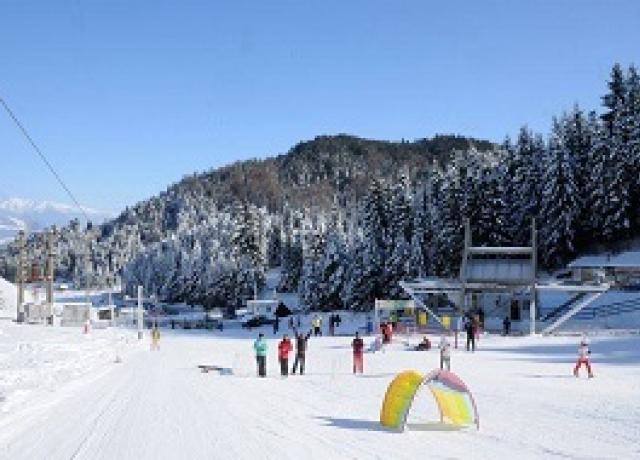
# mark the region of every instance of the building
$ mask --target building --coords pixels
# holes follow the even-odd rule
[[[601,296],[610,286],[606,282],[588,283],[574,282],[566,283],[537,279],[537,248],[535,222],[531,224],[531,245],[507,247],[493,246],[473,246],[469,221],[465,220],[464,246],[459,277],[454,279],[432,278],[400,282],[401,286],[414,301],[445,329],[440,311],[434,309],[428,302],[430,296],[445,294],[455,305],[455,314],[459,317],[466,315],[478,315],[481,321],[495,329],[499,327],[503,317],[508,316],[514,323],[514,330],[534,334],[538,332],[551,333]],[[537,303],[540,291],[561,292],[570,295],[570,299],[543,315]]]
[[[640,251],[628,251],[614,254],[590,255],[579,257],[568,265],[573,280],[581,282],[605,282],[610,284],[614,287],[625,288],[635,287],[640,289]]]

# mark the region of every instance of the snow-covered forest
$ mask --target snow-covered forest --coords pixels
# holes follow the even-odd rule
[[[515,244],[528,242],[531,219],[537,218],[540,262],[547,267],[558,267],[582,252],[637,236],[640,226],[640,81],[636,67],[613,66],[600,111],[587,111],[577,106],[553,119],[547,136],[522,127],[513,139],[507,138],[502,145],[453,136],[398,142],[371,141],[344,135],[320,137],[297,145],[286,154],[272,159],[242,162],[210,172],[189,176],[157,196],[125,210],[119,217],[102,225],[82,228],[76,221],[59,230],[58,274],[81,286],[96,286],[121,281],[128,290],[140,283],[164,300],[234,308],[253,295],[254,281],[260,287],[268,267],[282,266],[281,291],[298,292],[308,307],[319,309],[370,309],[374,298],[402,296],[398,281],[407,278],[432,275],[453,275],[457,271],[462,247],[464,217],[470,218],[477,244]],[[17,248],[12,243],[1,250],[0,275],[14,278]],[[43,235],[30,236],[30,256],[43,261]]]

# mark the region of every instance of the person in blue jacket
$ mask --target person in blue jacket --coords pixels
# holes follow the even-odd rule
[[[266,366],[267,344],[265,339],[263,333],[259,333],[258,337],[255,341],[253,345],[254,350],[256,354],[256,358],[258,370],[258,377],[266,377]]]

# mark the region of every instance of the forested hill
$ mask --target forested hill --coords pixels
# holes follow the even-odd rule
[[[139,284],[164,299],[233,308],[249,298],[269,267],[282,267],[281,290],[299,292],[304,303],[313,308],[370,308],[375,298],[396,298],[403,295],[399,281],[415,277],[455,275],[460,261],[464,217],[470,219],[475,244],[517,245],[529,242],[531,219],[537,220],[540,265],[556,268],[597,245],[613,245],[640,235],[640,78],[635,67],[614,66],[605,88],[600,111],[586,111],[577,106],[552,119],[548,134],[534,133],[524,125],[514,138],[499,145],[449,135],[411,142],[372,141],[344,135],[320,137],[294,146],[288,153],[272,159],[246,161],[183,179],[159,195],[125,210],[118,218],[101,226],[84,229],[75,222],[60,231],[58,273],[80,285],[103,285],[115,276],[128,290]],[[9,246],[0,260],[0,274],[12,279],[16,261],[16,246]],[[36,234],[30,241],[30,252],[37,256],[42,237]]]
[[[250,212],[261,214],[261,241],[268,237],[274,226],[281,232],[284,217],[296,216],[299,221],[338,209],[354,218],[357,205],[374,179],[390,183],[402,178],[418,183],[434,169],[442,169],[455,156],[481,156],[496,151],[496,146],[488,141],[450,135],[439,135],[432,138],[397,142],[365,139],[342,134],[334,136],[320,136],[312,140],[298,143],[286,153],[272,158],[242,161],[206,172],[187,176],[158,195],[126,208],[118,217],[99,226],[90,225],[86,228],[75,221],[60,230],[58,275],[82,285],[100,285],[119,280],[123,273],[123,267],[145,248],[169,239],[178,240],[187,237],[197,241],[196,235],[211,232],[214,220],[217,231],[224,233],[223,223],[232,233],[239,203],[250,208]],[[15,275],[15,245],[9,245],[2,250],[4,257],[0,258],[0,272],[12,279]],[[42,244],[42,235],[35,234],[30,239],[31,258],[42,259],[42,253],[36,249]],[[216,236],[222,241],[232,237],[230,233]],[[225,248],[224,253],[230,256],[231,249]]]
[[[348,135],[320,136],[310,141],[300,142],[285,154],[273,158],[243,161],[204,173],[191,175],[172,186],[158,198],[166,202],[173,200],[178,201],[186,195],[201,195],[205,199],[213,199],[221,208],[240,200],[265,208],[270,212],[281,212],[285,206],[303,209],[313,207],[324,209],[330,208],[339,196],[344,200],[363,196],[373,178],[389,181],[394,181],[403,176],[413,179],[424,177],[433,167],[440,168],[448,163],[454,153],[466,153],[489,152],[496,149],[495,145],[487,141],[458,136],[442,135],[410,142],[404,141],[396,142],[364,139]],[[159,204],[153,199],[135,205],[136,211]],[[120,220],[126,219],[126,210]]]

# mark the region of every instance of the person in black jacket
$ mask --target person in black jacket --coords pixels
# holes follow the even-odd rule
[[[503,332],[505,336],[508,336],[510,333],[511,320],[510,320],[509,316],[505,316],[504,320],[503,321]]]
[[[471,319],[467,318],[465,325],[465,330],[467,338],[466,343],[466,350],[468,351],[471,349],[474,353],[475,349],[475,332],[473,322]]]
[[[297,369],[300,364],[300,375],[304,375],[307,343],[313,331],[309,331],[306,336],[301,333],[297,333],[296,338],[296,354],[291,374],[296,374]]]

